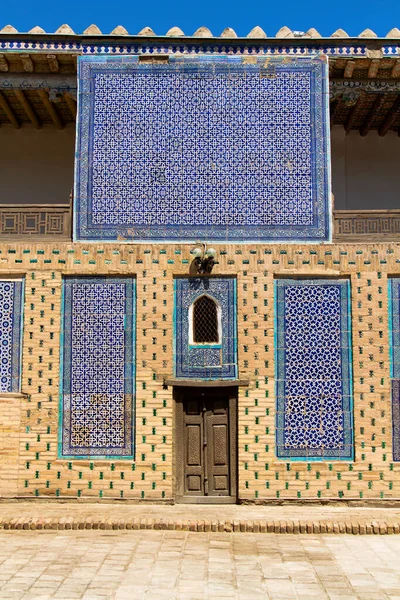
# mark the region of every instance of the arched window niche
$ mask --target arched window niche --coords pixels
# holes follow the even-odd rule
[[[189,320],[189,344],[193,346],[221,346],[222,340],[221,305],[214,299],[205,293],[194,300],[190,307],[188,316]]]

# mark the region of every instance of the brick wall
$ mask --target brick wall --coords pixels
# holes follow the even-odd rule
[[[173,276],[188,274],[191,245],[154,245],[148,250],[145,245],[117,244],[36,244],[0,245],[0,275],[26,275],[25,294],[22,387],[26,398],[0,396],[0,495],[147,499],[168,501],[174,498],[173,437],[173,389],[163,389],[163,377],[170,378],[173,372]],[[238,429],[239,465],[239,496],[240,500],[344,498],[400,498],[400,465],[392,462],[392,443],[387,292],[387,276],[400,274],[400,252],[396,244],[364,245],[327,245],[234,245],[218,246],[218,263],[214,268],[215,275],[233,275],[237,276],[239,379],[250,379],[250,388],[239,388]],[[273,286],[276,275],[346,277],[351,279],[354,394],[355,462],[293,462],[276,460],[275,453],[274,319]],[[58,459],[59,379],[61,284],[63,275],[136,275],[137,281],[136,460]]]

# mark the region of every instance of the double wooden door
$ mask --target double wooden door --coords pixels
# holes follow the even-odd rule
[[[176,404],[176,454],[177,500],[192,502],[225,502],[236,501],[236,491],[237,417],[237,388],[213,388],[176,388],[175,394]]]

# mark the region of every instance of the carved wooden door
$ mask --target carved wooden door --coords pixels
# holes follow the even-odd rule
[[[177,423],[177,459],[181,464],[177,464],[178,482],[178,496],[197,498],[225,498],[232,498],[236,493],[236,396],[225,389],[185,388],[179,396],[177,407],[178,418]]]

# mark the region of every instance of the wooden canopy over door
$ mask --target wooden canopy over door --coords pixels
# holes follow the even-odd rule
[[[236,502],[237,490],[237,388],[184,387],[175,389],[176,411],[176,501],[194,503],[225,503]]]

